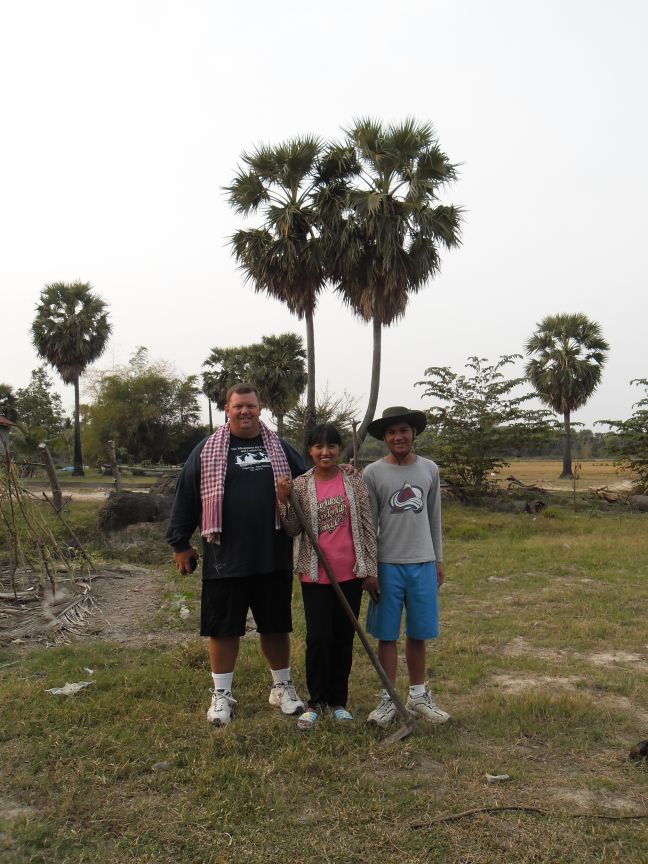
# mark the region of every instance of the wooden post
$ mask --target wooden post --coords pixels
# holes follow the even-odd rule
[[[115,441],[109,440],[106,445],[112,472],[114,479],[116,492],[120,495],[123,491],[123,489],[120,471],[117,463],[114,442]]]
[[[42,450],[44,463],[52,491],[54,509],[58,512],[62,510],[63,502],[62,493],[54,465],[48,448],[45,443],[38,444],[38,449]]]

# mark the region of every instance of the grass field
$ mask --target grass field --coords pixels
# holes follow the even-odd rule
[[[374,672],[357,644],[349,706],[357,717],[353,726],[339,728],[327,719],[309,734],[297,734],[294,722],[267,706],[269,679],[253,635],[244,639],[235,681],[238,715],[229,727],[216,731],[205,722],[210,678],[197,627],[196,591],[187,592],[191,618],[179,625],[169,598],[197,584],[179,580],[168,565],[160,570],[160,610],[155,620],[142,623],[157,639],[134,647],[90,639],[48,649],[12,646],[0,651],[0,765],[0,857],[4,864],[112,862],[195,864],[202,862],[378,861],[489,864],[493,862],[618,862],[643,864],[648,834],[648,769],[627,759],[628,747],[648,735],[648,636],[646,628],[647,516],[579,511],[553,506],[537,516],[492,513],[450,504],[445,513],[447,583],[442,592],[442,636],[429,654],[429,684],[454,719],[444,727],[418,725],[412,737],[389,748],[363,723],[380,690]],[[303,622],[296,592],[293,669],[303,692]],[[77,680],[92,680],[90,687],[73,697],[52,697],[44,689]],[[509,775],[508,781],[488,783],[486,775]],[[482,807],[454,821],[434,821]]]
[[[560,479],[562,468],[562,460],[516,459],[497,473],[500,484],[506,486],[506,478],[512,476],[524,483],[538,485],[544,488],[560,491],[573,491],[573,482],[569,479]],[[633,480],[633,473],[623,470],[611,460],[573,460],[574,471],[579,466],[576,482],[577,490],[584,491],[591,487],[598,488],[605,486],[612,488],[628,488]]]

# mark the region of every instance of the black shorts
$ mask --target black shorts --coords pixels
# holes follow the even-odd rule
[[[292,571],[278,571],[273,573],[221,579],[203,580],[202,585],[201,618],[201,636],[221,638],[245,635],[247,612],[251,610],[260,634],[271,634],[288,633],[292,631],[291,603],[292,599]]]

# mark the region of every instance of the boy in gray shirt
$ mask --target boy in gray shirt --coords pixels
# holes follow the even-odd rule
[[[433,723],[445,723],[451,716],[438,706],[425,686],[426,641],[439,635],[437,592],[445,577],[442,561],[441,510],[439,471],[435,463],[412,452],[413,439],[426,427],[425,413],[398,406],[386,409],[381,418],[372,422],[367,429],[373,437],[385,441],[390,453],[382,459],[368,466],[362,474],[368,489],[378,540],[378,587],[369,594],[379,596],[378,602],[370,601],[367,617],[367,628],[370,634],[379,640],[378,656],[390,680],[395,683],[398,658],[397,649],[403,607],[406,611],[406,648],[405,653],[410,685],[406,708]],[[384,728],[393,720],[398,712],[387,692],[383,691],[380,703],[368,716],[368,722]]]

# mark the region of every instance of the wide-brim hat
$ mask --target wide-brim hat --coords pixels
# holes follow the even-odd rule
[[[367,428],[367,432],[373,437],[379,440],[383,440],[385,431],[388,427],[401,422],[406,422],[416,430],[417,435],[421,435],[427,424],[427,420],[425,414],[421,411],[411,410],[402,406],[394,406],[385,409],[381,418],[372,421]]]

